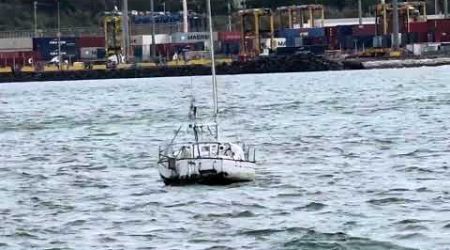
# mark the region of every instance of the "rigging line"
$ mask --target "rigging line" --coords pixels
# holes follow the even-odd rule
[[[216,71],[215,62],[214,45],[213,30],[212,15],[211,0],[206,0],[208,17],[209,27],[210,45],[211,65],[212,75],[213,91],[214,113],[214,121],[216,124],[216,132],[215,139],[218,140],[219,136],[217,121],[218,119],[218,97],[217,82]]]
[[[167,147],[165,151],[165,155],[168,155],[168,152],[169,150],[172,146],[174,142],[182,128],[181,124],[180,126],[176,132],[174,136],[171,140],[169,144],[168,143]]]

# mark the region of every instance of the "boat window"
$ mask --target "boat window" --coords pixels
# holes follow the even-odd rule
[[[216,156],[218,153],[218,145],[214,145],[216,144],[212,145],[211,144],[211,149],[210,153],[212,156]]]

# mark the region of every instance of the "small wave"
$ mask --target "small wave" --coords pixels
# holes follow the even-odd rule
[[[408,167],[410,168],[406,168],[405,171],[410,172],[416,172],[429,173],[433,173],[434,171],[432,170],[419,167]]]
[[[448,224],[447,224],[444,226],[442,227],[445,229],[450,229],[450,223]]]
[[[27,238],[34,239],[38,239],[39,237],[28,232],[24,230],[20,230],[14,233],[15,238],[16,237]]]
[[[366,238],[352,237],[346,234],[341,232],[333,233],[323,233],[317,232],[313,230],[308,230],[307,232],[303,232],[303,236],[298,236],[284,243],[284,249],[352,249],[377,250],[413,250],[410,248],[406,248],[395,245],[388,242],[376,241]]]
[[[303,196],[303,194],[299,192],[297,193],[281,193],[276,195],[276,197],[299,197]]]
[[[378,206],[384,205],[397,204],[401,204],[412,203],[416,201],[408,199],[393,197],[388,197],[390,198],[378,199],[374,199],[367,201],[369,203],[375,205],[380,205]]]
[[[400,230],[407,231],[425,231],[430,230],[425,226],[421,225],[417,225],[411,224],[413,225],[407,225]]]
[[[419,192],[432,192],[432,190],[431,190],[426,187],[420,187],[422,188],[417,188],[416,191]]]
[[[312,202],[302,207],[295,208],[295,210],[299,210],[314,211],[318,211],[323,209],[328,206],[322,203],[314,202]]]
[[[411,191],[409,189],[405,188],[394,188],[392,189],[387,190],[390,192],[404,192]]]
[[[256,236],[269,236],[273,234],[279,233],[284,231],[286,230],[280,229],[255,229],[251,230],[251,229],[249,230],[242,230],[238,232],[238,235]]]
[[[29,161],[36,161],[41,162],[50,161],[50,159],[46,157],[40,156],[33,156],[26,159]]]
[[[86,220],[78,219],[77,220],[71,221],[65,224],[65,226],[80,226],[86,223]]]
[[[412,224],[425,222],[424,220],[410,219],[406,219],[399,221],[394,224]]]
[[[195,201],[188,201],[190,202],[185,202],[177,203],[163,206],[167,208],[182,207],[195,204],[198,202]]]
[[[244,210],[244,211],[228,213],[216,214],[197,215],[196,214],[193,218],[195,219],[202,218],[240,218],[252,217],[256,216],[254,213],[248,210]]]
[[[96,133],[90,134],[90,136],[97,137],[102,137],[115,136],[119,134],[120,133],[114,132],[109,133],[103,132],[105,133]]]
[[[417,149],[415,150],[410,152],[404,153],[400,153],[395,155],[395,156],[402,157],[424,157],[431,156],[434,154],[439,153],[437,152],[432,150],[426,149]]]
[[[213,246],[206,248],[204,249],[206,250],[234,250],[237,248],[233,248],[228,246],[220,245],[215,245],[217,246]]]
[[[22,172],[21,175],[25,177],[38,179],[39,180],[44,180],[48,179],[48,177],[42,174],[31,174],[26,172]]]
[[[424,235],[420,233],[415,232],[413,233],[408,233],[395,235],[394,238],[404,240],[417,239],[422,238],[420,239],[425,238],[427,238]]]

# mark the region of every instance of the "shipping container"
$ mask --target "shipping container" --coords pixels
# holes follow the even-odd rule
[[[437,32],[434,34],[435,40],[435,42],[450,42],[450,33],[445,33]]]
[[[171,42],[174,43],[192,43],[208,41],[210,40],[210,36],[209,32],[193,32],[185,33],[180,32],[172,34],[172,37]],[[218,41],[218,33],[214,31],[213,35],[213,39],[214,41]]]
[[[321,28],[323,27],[319,28],[310,28],[308,31],[308,36],[313,37],[325,37],[325,28]]]
[[[31,65],[35,62],[39,60],[39,56],[35,53],[32,51],[20,51],[15,52],[0,52],[0,65],[1,67],[5,67],[17,65]]]
[[[178,43],[162,44],[158,44],[154,45],[155,47],[156,57],[167,60],[172,60],[174,54],[178,52],[180,60],[183,60],[183,54],[189,51],[204,51],[205,47],[204,46],[204,42],[199,42],[197,43],[188,43],[182,44]],[[142,62],[151,61],[151,55],[152,45],[146,46],[133,46],[133,50],[135,54],[134,54],[136,61]]]
[[[102,36],[84,36],[78,38],[78,46],[82,48],[97,47],[105,47],[105,38]]]
[[[22,37],[24,38],[4,38],[0,39],[0,51],[5,52],[17,52],[32,51],[33,49],[33,42],[32,38],[28,38]]]
[[[408,33],[407,43],[409,44],[422,43],[428,42],[428,34],[426,31],[425,33],[419,32],[411,32],[413,33]]]
[[[376,48],[383,48],[386,46],[383,43],[383,36],[374,36],[373,39],[373,47]]]
[[[220,45],[220,49],[219,53],[227,56],[238,55],[240,51],[240,43],[238,42],[221,42]]]
[[[104,59],[106,55],[106,51],[104,47],[88,47],[86,48],[80,48],[80,59],[87,60],[93,60]]]
[[[299,37],[303,31],[304,33],[305,31],[305,35],[307,35],[307,30],[305,29],[280,29],[277,33],[278,37]]]
[[[286,38],[274,38],[273,43],[274,41],[273,48],[274,49],[276,49],[280,47],[286,47]],[[263,45],[262,43],[263,48],[268,48],[268,49],[272,47],[272,39],[268,38],[268,39],[263,40]]]
[[[286,46],[289,47],[295,47],[300,46],[299,43],[300,40],[301,42],[301,30],[299,29],[282,29],[277,32],[277,36],[286,40]]]
[[[231,31],[233,32],[219,32],[218,34],[218,38],[220,42],[219,45],[219,51],[217,51],[221,54],[228,55],[226,56],[238,55],[240,51],[241,36],[241,32],[235,32]]]
[[[33,51],[37,52],[40,56],[42,60],[50,60],[53,58],[58,56],[58,38],[33,38]],[[71,37],[63,37],[60,39],[61,55],[64,60],[68,60],[73,61],[79,59],[79,52],[78,39]]]
[[[428,23],[426,22],[412,22],[410,23],[409,24],[409,31],[407,32],[414,33],[427,33],[428,31]]]
[[[336,26],[337,30],[337,35],[339,39],[343,38],[344,37],[353,35],[353,26],[351,25],[345,25],[341,26]]]
[[[431,32],[450,33],[450,19],[436,19],[432,20],[428,20],[428,31]]]
[[[152,35],[137,35],[131,37],[131,45],[134,46],[147,46],[153,44],[153,39]],[[171,36],[167,34],[156,34],[154,39],[155,39],[154,43],[157,44],[166,44],[171,43]]]
[[[325,53],[326,47],[327,46],[318,45],[315,45],[311,46],[305,46],[293,47],[289,47],[279,48],[276,52],[277,55],[291,55],[305,53],[310,53],[318,55],[321,55]]]
[[[302,42],[304,46],[317,45],[327,45],[327,41],[326,37],[302,37]]]
[[[368,48],[373,48],[373,35],[370,35],[366,36],[358,36],[354,37],[356,40],[357,49],[359,50],[370,49]]]
[[[240,42],[241,38],[241,34],[240,32],[236,32],[232,31],[230,32],[219,32],[218,34],[218,38],[220,42],[224,42],[228,43],[231,42],[235,43],[236,42]]]
[[[408,34],[404,34],[405,44],[414,44],[419,42],[418,39],[419,41],[418,33],[406,33]]]
[[[352,35],[355,36],[359,36],[363,37],[368,36],[372,36],[376,35],[376,25],[374,24],[366,24],[361,26],[357,25],[353,26],[352,29]]]

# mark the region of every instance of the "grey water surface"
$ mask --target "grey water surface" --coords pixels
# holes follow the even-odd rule
[[[170,139],[180,123],[186,120],[190,94],[195,93],[204,117],[211,109],[210,77],[139,79],[61,82],[13,83],[0,85],[0,249],[370,249],[450,249],[450,67],[433,68],[226,76],[219,76],[220,105],[223,137],[241,140],[257,146],[259,162],[256,182],[222,187],[193,186],[181,187],[165,187],[159,176],[156,165],[158,146]]]

